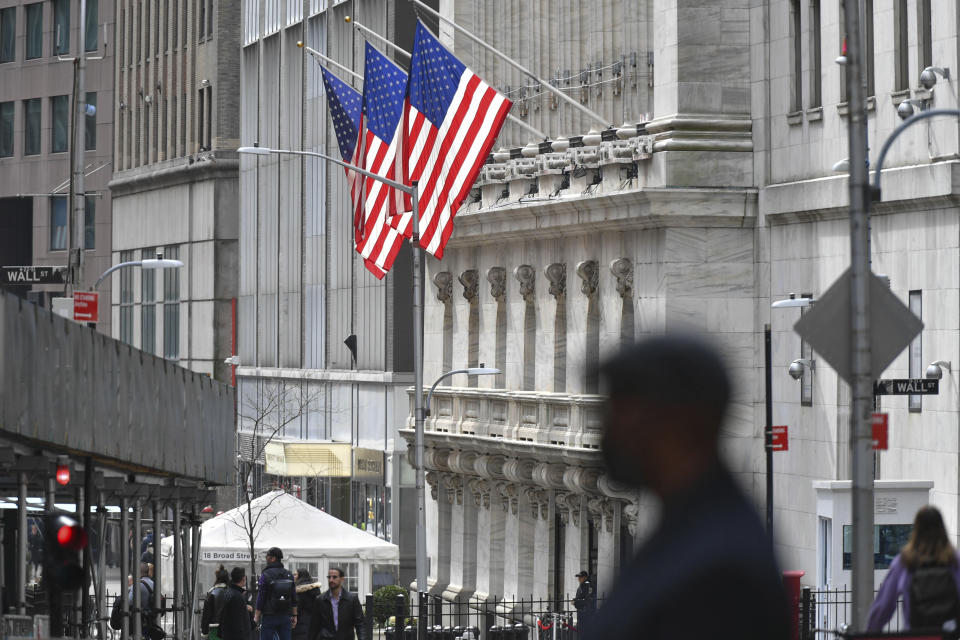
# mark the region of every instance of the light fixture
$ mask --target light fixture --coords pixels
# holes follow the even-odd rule
[[[799,380],[804,376],[805,369],[814,370],[815,366],[815,362],[813,359],[799,358],[792,361],[789,366],[788,371],[791,377],[795,380]]]
[[[903,121],[914,115],[915,110],[914,107],[918,108],[922,111],[926,109],[926,101],[914,99],[905,99],[897,107],[897,114]]]
[[[569,139],[564,136],[560,136],[555,140],[551,142],[551,147],[554,152],[566,152],[569,148]]]
[[[256,144],[253,146],[247,146],[238,148],[237,152],[241,154],[264,155],[269,155],[273,151],[269,148],[257,146]]]
[[[849,158],[844,158],[840,160],[833,164],[832,171],[836,173],[849,173]]]
[[[944,368],[947,372],[951,372],[951,361],[938,360],[929,364],[925,372],[925,378],[939,380],[942,378]]]
[[[68,456],[57,456],[57,465],[55,477],[57,483],[62,486],[66,486],[69,485],[71,478],[71,472],[69,460]]]
[[[943,76],[945,80],[950,80],[950,75],[949,68],[944,68],[932,66],[928,66],[920,73],[920,82],[923,87],[928,90],[933,88],[937,83],[937,75]]]
[[[790,293],[788,299],[776,301],[771,304],[771,308],[805,307],[814,304],[815,300],[812,298],[803,297],[797,298],[795,293]]]
[[[240,366],[240,360],[238,355],[234,354],[224,360],[224,364],[235,366]]]

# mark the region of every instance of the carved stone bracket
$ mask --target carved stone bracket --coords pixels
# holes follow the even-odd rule
[[[524,492],[529,502],[531,508],[531,512],[534,519],[540,518],[546,520],[549,514],[549,495],[545,490],[534,487],[526,487]]]
[[[599,530],[601,527],[612,534],[615,511],[615,502],[606,498],[591,498],[586,502],[590,513],[593,517],[594,525]]]
[[[544,268],[544,274],[549,282],[549,292],[557,301],[562,296],[566,294],[566,264],[562,263],[553,263]]]
[[[510,483],[496,483],[496,490],[497,494],[504,512],[509,512],[515,515],[518,513],[518,494],[517,485]]]
[[[440,480],[440,477],[438,473],[431,471],[425,472],[425,480],[430,487],[431,497],[435,502],[438,498],[438,492]]]
[[[632,500],[627,502],[623,503],[621,514],[622,521],[626,524],[630,535],[635,537],[638,533],[639,513],[639,504],[635,501]]]
[[[487,279],[491,286],[491,294],[494,299],[499,302],[503,302],[505,298],[506,286],[506,270],[502,267],[495,266],[490,268],[487,273]]]
[[[564,492],[555,492],[555,503],[562,522],[565,526],[568,522],[572,522],[576,526],[580,525],[581,497],[579,494],[575,494]]]
[[[490,505],[491,492],[492,488],[489,481],[478,478],[473,478],[468,483],[469,488],[473,496],[474,500],[475,506],[489,509]]]
[[[533,298],[535,290],[535,279],[536,271],[531,265],[520,265],[514,269],[514,274],[520,285],[520,293],[524,301],[530,302]]]
[[[610,270],[617,280],[616,290],[623,299],[629,299],[632,297],[634,277],[632,262],[627,258],[614,259],[610,264]]]
[[[563,478],[566,467],[560,464],[538,463],[534,469],[532,474],[533,480],[539,486],[549,489],[565,489]]]
[[[528,483],[533,481],[533,473],[536,463],[528,459],[508,458],[505,463],[502,470],[504,476],[510,481],[518,483]]]
[[[478,454],[472,451],[457,450],[451,452],[447,457],[447,465],[452,472],[462,474],[469,475],[474,472],[474,461],[478,458]]]
[[[451,300],[452,294],[452,287],[453,277],[449,272],[443,271],[435,274],[433,280],[433,281],[437,288],[437,300],[446,305]]]
[[[469,269],[462,272],[458,278],[463,287],[463,296],[468,302],[472,303],[477,300],[479,288],[479,276],[477,270]]]
[[[447,500],[448,504],[452,504],[463,505],[463,493],[464,477],[453,472],[448,474],[443,474],[443,484],[447,491]]]
[[[599,279],[599,272],[597,260],[588,260],[577,263],[576,272],[581,279],[581,292],[589,297],[594,295],[597,291]]]
[[[503,478],[503,470],[506,460],[503,456],[495,455],[481,455],[473,461],[473,469],[481,477],[494,480],[499,480]]]

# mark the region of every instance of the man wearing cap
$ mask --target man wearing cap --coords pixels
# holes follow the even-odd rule
[[[577,625],[578,629],[582,628],[583,624],[595,608],[596,602],[596,596],[594,588],[590,581],[588,572],[581,570],[576,576],[580,584],[572,602],[577,612]]]
[[[254,622],[260,624],[260,640],[291,640],[292,629],[297,623],[297,606],[295,581],[291,572],[285,569],[281,561],[283,556],[282,550],[276,547],[271,547],[266,554],[267,565],[259,577]]]

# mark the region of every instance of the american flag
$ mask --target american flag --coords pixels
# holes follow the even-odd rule
[[[404,143],[405,184],[419,181],[420,246],[439,259],[453,230],[453,217],[468,194],[504,122],[512,103],[484,82],[446,49],[426,27],[418,21],[415,37],[407,95],[406,125],[408,136]],[[397,215],[391,219],[391,224],[402,230],[406,236],[411,235],[410,217]]]
[[[360,159],[362,168],[388,179],[400,181],[396,169],[396,159],[401,141],[400,126],[402,120],[407,74],[394,63],[366,42],[363,103],[360,125]],[[356,245],[371,272],[380,277],[391,268],[404,238],[402,234],[390,224],[391,217],[402,214],[404,208],[403,193],[371,178],[366,178],[362,183],[363,214],[356,227]]]
[[[362,94],[345,83],[321,65],[321,71],[329,107],[342,160],[356,166],[359,157],[360,147],[358,143],[362,106]],[[354,209],[354,226],[359,226],[363,212],[361,195],[362,187],[360,174],[345,168],[346,175],[351,188],[351,199]],[[365,266],[380,279],[386,273],[371,261],[365,260]]]

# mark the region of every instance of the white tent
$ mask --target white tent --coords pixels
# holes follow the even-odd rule
[[[357,528],[282,491],[273,491],[250,502],[250,511],[254,518],[255,548],[257,571],[263,568],[266,549],[276,546],[283,550],[283,564],[291,570],[300,567],[309,569],[312,576],[325,576],[328,567],[339,566],[346,570],[349,588],[362,595],[372,590],[375,564],[378,572],[395,572],[399,561],[399,547]],[[246,504],[205,521],[201,526],[198,597],[212,584],[213,573],[221,563],[229,570],[234,566],[249,568],[248,509]],[[162,589],[165,594],[173,594],[173,578],[172,535],[161,541]]]

